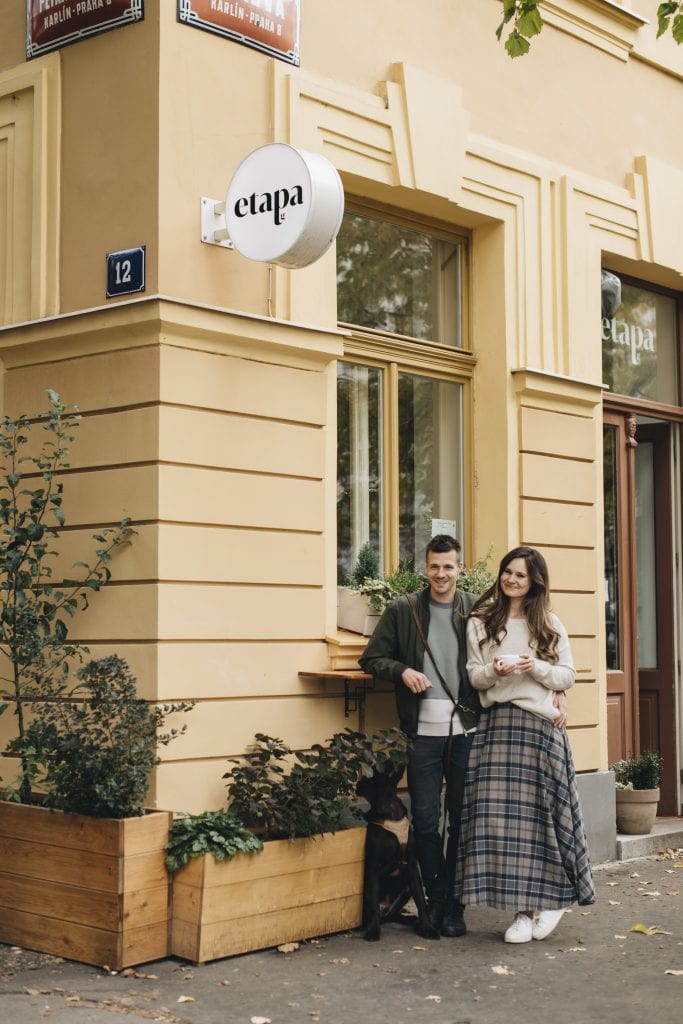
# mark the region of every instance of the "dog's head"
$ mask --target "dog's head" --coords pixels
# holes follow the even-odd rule
[[[377,812],[382,812],[397,799],[397,788],[404,771],[404,767],[387,767],[382,771],[375,771],[371,776],[361,778],[356,787],[357,795],[366,800],[370,806],[369,814],[373,815]]]

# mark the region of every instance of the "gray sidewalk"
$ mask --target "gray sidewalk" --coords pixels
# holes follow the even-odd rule
[[[384,928],[380,943],[367,943],[357,931],[301,944],[295,952],[268,950],[197,966],[171,958],[114,975],[98,969],[0,945],[0,1021],[5,1024],[110,1024],[121,1019],[186,1024],[298,1024],[319,1020],[323,1024],[497,1024],[548,1024],[561,1016],[569,1024],[640,1024],[647,1019],[662,1024],[680,1024],[683,1019],[683,850],[668,850],[655,856],[606,865],[595,871],[597,902],[592,908],[572,908],[548,940],[515,946],[503,943],[502,934],[512,916],[487,909],[468,910],[469,934],[463,939],[422,940],[408,926],[396,924]],[[630,931],[635,924],[662,929],[650,935]]]

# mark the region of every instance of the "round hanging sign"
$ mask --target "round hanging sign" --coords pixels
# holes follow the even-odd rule
[[[228,187],[225,203],[226,226],[233,245],[244,256],[253,260],[274,263],[290,269],[304,268],[319,259],[327,250],[337,235],[344,211],[344,193],[340,177],[334,166],[325,157],[297,149],[287,144],[273,143],[257,148],[240,164]]]

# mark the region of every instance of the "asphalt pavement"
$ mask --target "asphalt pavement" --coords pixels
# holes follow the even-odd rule
[[[158,1021],[167,1024],[363,1024],[549,1024],[644,1024],[682,1024],[683,1012],[683,849],[668,849],[650,857],[605,865],[595,870],[597,901],[592,907],[571,909],[548,939],[519,945],[504,944],[502,936],[511,916],[487,908],[467,910],[468,935],[461,939],[422,940],[408,924],[385,925],[380,942],[367,943],[359,930],[303,943],[288,951],[270,949],[198,966],[172,958],[116,973],[7,946],[0,946],[0,1023],[5,1024],[108,1024]]]

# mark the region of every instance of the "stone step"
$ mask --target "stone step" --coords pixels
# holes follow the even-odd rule
[[[651,832],[645,835],[626,835],[621,833],[617,833],[617,860],[621,861],[654,855],[665,849],[683,849],[683,817],[673,817],[671,818],[657,818]]]

